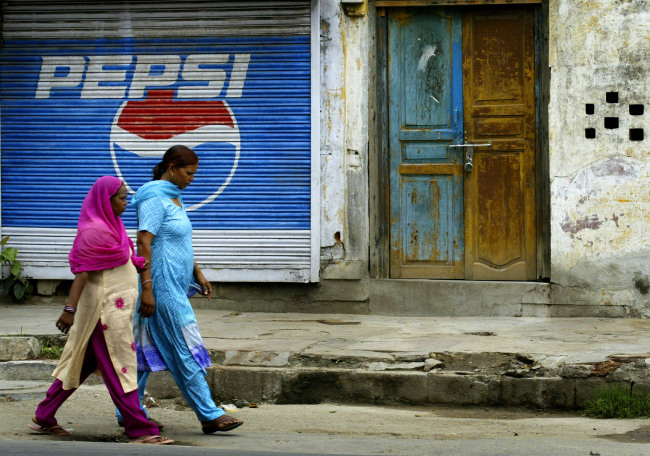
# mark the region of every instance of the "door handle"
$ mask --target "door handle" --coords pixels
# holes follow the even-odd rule
[[[492,145],[491,140],[486,144],[470,144],[472,143],[464,144],[450,144],[449,147],[452,148],[465,148],[464,167],[465,172],[470,173],[473,169],[473,163],[474,147],[487,147],[491,149]]]

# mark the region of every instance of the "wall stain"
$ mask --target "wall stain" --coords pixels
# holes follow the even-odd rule
[[[637,271],[634,278],[634,285],[636,289],[638,289],[641,294],[646,295],[650,290],[650,282],[647,275],[643,275]]]
[[[576,233],[585,229],[590,229],[595,230],[599,229],[603,222],[599,220],[598,216],[594,214],[590,216],[586,216],[581,219],[576,220],[574,223],[568,220],[561,224],[563,231],[568,233],[571,235],[572,239]]]
[[[639,173],[638,169],[636,169],[635,165],[625,158],[620,156],[610,156],[609,158],[591,166],[591,171],[594,177],[621,176],[632,177],[638,177]]]

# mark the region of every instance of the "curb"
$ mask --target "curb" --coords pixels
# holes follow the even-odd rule
[[[616,387],[643,392],[650,392],[650,377],[647,364],[634,362],[607,373],[578,365],[563,369],[564,376],[557,375],[526,377],[468,372],[449,372],[438,370],[427,372],[405,371],[376,371],[354,368],[217,366],[208,369],[206,375],[216,402],[242,404],[250,402],[289,404],[314,404],[324,402],[335,402],[353,404],[463,405],[521,406],[545,409],[558,409],[573,410],[581,408],[593,397],[597,390],[606,387]],[[148,392],[154,397],[168,399],[180,397],[181,393],[168,372],[160,372],[150,377]]]
[[[213,364],[207,371],[207,379],[216,403],[244,403],[313,404],[323,402],[335,402],[351,404],[390,404],[427,405],[440,404],[464,406],[522,406],[546,409],[579,409],[601,388],[611,386],[650,393],[650,355],[619,355],[602,358],[556,356],[552,357],[490,352],[476,353],[459,352],[433,353],[359,353],[339,358],[327,353],[320,355],[284,352],[236,351],[210,351]],[[52,382],[51,374],[58,361],[29,359],[0,362],[0,397],[26,389],[20,382]],[[163,399],[180,399],[182,395],[168,371],[152,375],[147,390],[151,396]],[[13,347],[12,357],[31,357],[40,350],[37,338],[29,336],[0,337],[0,354],[7,347]],[[87,384],[102,384],[100,376],[91,375]],[[38,336],[42,341],[51,341],[51,336]]]

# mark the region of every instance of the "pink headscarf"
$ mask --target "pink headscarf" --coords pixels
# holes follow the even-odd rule
[[[117,267],[126,264],[130,256],[134,265],[139,268],[144,266],[145,258],[135,256],[133,243],[127,234],[123,222],[119,216],[115,216],[111,204],[110,199],[119,189],[123,183],[119,178],[111,176],[103,176],[96,181],[88,193],[83,202],[79,217],[77,234],[69,255],[69,261],[73,274],[86,271],[95,271]]]

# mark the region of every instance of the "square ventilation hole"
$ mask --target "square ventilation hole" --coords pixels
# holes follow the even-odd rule
[[[644,130],[641,128],[633,128],[629,130],[629,139],[632,141],[643,141],[644,137]]]
[[[606,92],[606,102],[609,103],[618,103],[619,98],[618,96],[618,92]]]
[[[642,104],[631,104],[633,105],[629,105],[629,114],[635,116],[639,116],[644,114],[644,105]]]
[[[585,106],[585,110],[587,115],[593,115],[595,111],[594,104],[586,104]]]
[[[619,128],[619,118],[617,117],[605,117],[604,120],[604,127],[607,129],[615,129]]]
[[[595,128],[586,128],[585,131],[585,138],[590,139],[594,139],[596,136],[596,132]]]

